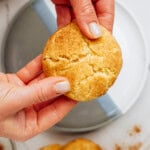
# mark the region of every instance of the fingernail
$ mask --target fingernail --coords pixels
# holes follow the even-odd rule
[[[70,91],[71,87],[70,89],[70,83],[67,81],[61,81],[63,82],[59,82],[55,84],[55,88],[56,92],[62,94],[67,92]]]
[[[93,22],[89,24],[89,28],[94,37],[98,38],[99,37],[103,34],[102,33],[100,27],[97,23]]]

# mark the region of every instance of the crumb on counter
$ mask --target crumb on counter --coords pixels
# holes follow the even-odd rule
[[[142,132],[140,131],[142,131],[140,126],[138,125],[134,125],[132,129],[130,130],[129,135],[132,136],[136,135],[140,133]]]
[[[113,150],[122,150],[121,146],[117,144],[115,144],[115,149]]]
[[[140,150],[143,144],[140,142],[137,143],[133,145],[129,146],[128,150]]]

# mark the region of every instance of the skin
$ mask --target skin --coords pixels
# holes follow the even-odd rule
[[[8,74],[0,73],[0,136],[6,137],[14,140],[23,141],[28,139],[44,131],[53,126],[58,122],[75,106],[76,102],[65,97],[60,95],[64,93],[59,93],[55,90],[54,86],[57,82],[66,81],[67,79],[60,77],[52,77],[46,78],[42,72],[41,55],[40,55],[15,74]],[[62,27],[67,24],[74,20],[76,21],[79,27],[85,36],[91,39],[95,38],[92,34],[89,29],[89,24],[93,22],[100,24],[104,26],[111,32],[113,27],[114,13],[114,0],[56,0],[52,0],[56,7],[58,27]]]
[[[60,28],[74,20],[76,21],[80,29],[83,33],[86,36],[91,39],[93,39],[95,38],[91,33],[88,26],[91,22],[96,22],[94,23],[100,24],[107,28],[110,32],[112,32],[114,19],[114,0],[52,0],[55,5],[57,14],[57,19],[58,27]]]
[[[55,83],[67,80],[61,77],[56,78],[54,77],[46,78],[42,72],[41,59],[42,56],[40,55],[15,74],[6,74],[0,73],[0,131],[0,136],[6,137],[15,140],[23,141],[28,139],[36,135],[41,132],[46,130],[54,125],[64,117],[73,107],[76,103],[75,101],[67,99],[66,97],[60,96],[62,94],[57,93],[54,87]]]

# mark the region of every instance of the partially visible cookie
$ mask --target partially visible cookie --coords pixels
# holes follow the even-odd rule
[[[76,139],[68,143],[64,146],[60,149],[62,150],[102,150],[102,148],[101,147],[90,140],[82,138],[77,138],[79,139]]]
[[[106,93],[108,89],[112,86],[117,77],[118,76],[122,66],[122,57],[121,50],[117,42],[110,32],[105,29],[105,28],[101,26],[102,33],[101,37],[95,40],[90,40],[85,37],[80,31],[78,27],[75,23],[71,23],[66,26],[60,29],[53,34],[49,39],[44,49],[43,54],[43,61],[42,59],[43,66],[43,70],[46,76],[61,76],[65,77],[70,81],[71,87],[71,91],[66,94],[69,98],[79,101],[87,101],[92,100]]]
[[[58,144],[54,144],[52,145],[48,145],[41,148],[40,150],[61,150],[61,148],[62,146]]]

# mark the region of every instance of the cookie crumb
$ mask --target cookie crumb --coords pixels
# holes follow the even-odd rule
[[[141,146],[142,148],[142,144],[143,143],[139,142],[133,145],[129,146],[128,150],[140,150]]]
[[[130,136],[133,136],[138,134],[142,132],[140,131],[142,131],[140,126],[138,125],[137,125],[133,126],[133,127],[129,133]]]
[[[115,144],[115,149],[113,150],[122,150],[121,146],[117,144]]]

